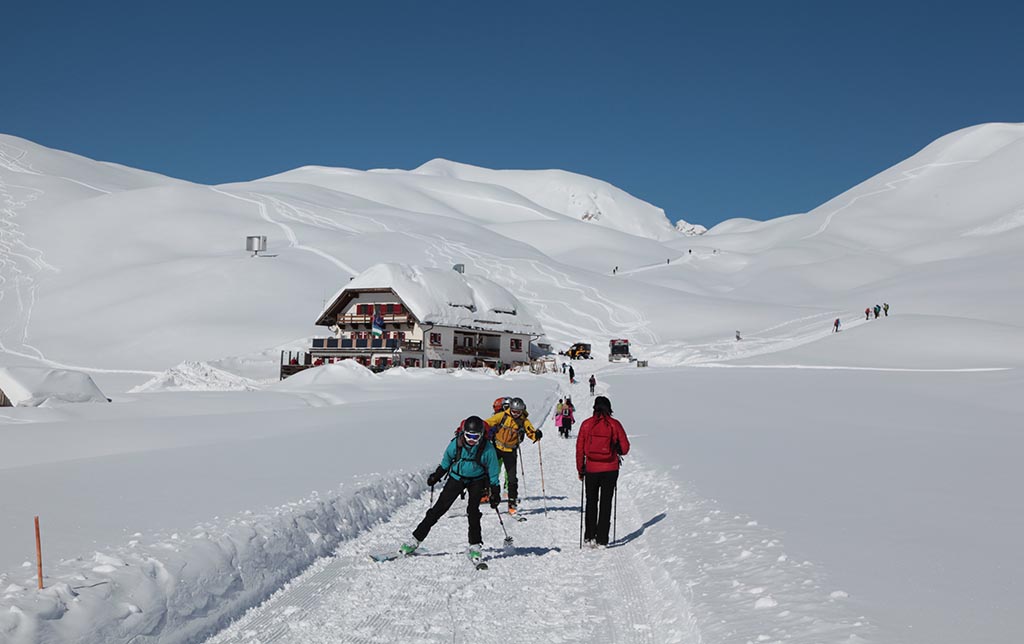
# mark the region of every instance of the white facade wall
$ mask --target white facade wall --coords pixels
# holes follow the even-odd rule
[[[385,315],[385,331],[401,330],[405,332],[407,341],[421,340],[423,348],[422,356],[418,352],[402,351],[402,358],[418,358],[422,360],[422,366],[426,367],[430,361],[441,361],[448,367],[452,367],[455,362],[474,361],[475,356],[454,353],[454,346],[456,331],[473,335],[480,333],[490,336],[498,336],[499,359],[503,364],[522,363],[529,363],[529,348],[531,336],[527,334],[514,334],[488,330],[484,331],[469,328],[425,325],[415,319],[411,329],[406,325],[399,329],[394,328]],[[406,305],[392,292],[359,292],[346,306],[340,315],[357,315],[357,305],[396,303]],[[521,341],[522,351],[513,352],[510,344],[513,338]],[[429,336],[433,333],[440,334],[440,345],[431,345]],[[344,329],[341,336],[347,338],[353,329]],[[357,331],[368,331],[362,325]],[[406,309],[405,314],[413,315],[410,310]],[[368,349],[366,353],[379,353]]]

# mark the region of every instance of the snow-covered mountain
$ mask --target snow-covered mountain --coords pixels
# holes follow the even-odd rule
[[[676,230],[686,236],[696,236],[701,235],[707,232],[707,228],[705,226],[698,224],[692,224],[681,219],[676,221],[675,228]]]
[[[0,414],[0,487],[6,490],[0,534],[0,642],[199,642],[278,590],[279,594],[212,642],[357,639],[506,641],[510,631],[527,641],[872,643],[1011,642],[1019,629],[1022,511],[1020,366],[1024,366],[1024,124],[987,124],[953,133],[809,212],[766,221],[731,219],[700,235],[683,235],[659,209],[600,181],[560,171],[488,170],[437,159],[411,171],[306,167],[250,182],[205,186],[87,159],[0,134],[0,367],[73,368],[87,372],[112,403],[5,409]],[[553,405],[571,394],[585,419],[589,390],[561,375],[394,369],[375,375],[353,364],[327,365],[277,382],[279,351],[304,347],[320,310],[353,276],[384,262],[448,271],[455,263],[502,286],[537,320],[557,349],[577,341],[592,342],[597,360],[576,362],[579,383],[594,375],[634,442],[619,483],[618,542],[608,551],[579,551],[574,445],[555,436]],[[465,521],[442,521],[427,543],[428,556],[377,568],[364,554],[404,539],[431,499],[423,482],[462,417],[487,412],[495,396],[521,395],[545,439],[523,447],[526,523],[512,524],[517,549],[501,553],[502,526],[491,515],[483,536],[500,582],[534,598],[530,620],[506,610],[490,579],[464,576],[457,557]],[[602,344],[626,336],[647,368],[605,362]],[[35,592],[32,517],[42,515],[46,590]],[[252,257],[243,248],[248,234],[269,237],[268,257]],[[889,303],[889,317],[865,319],[865,307]],[[448,612],[459,601],[481,610]]]
[[[846,317],[885,299],[902,312],[929,316],[927,325],[953,316],[982,334],[987,325],[1018,324],[1024,315],[1014,296],[1023,243],[1024,184],[1013,180],[1024,163],[1024,127],[992,123],[954,133],[808,213],[762,222],[730,220],[699,236],[681,236],[658,209],[600,181],[560,171],[494,171],[436,159],[412,171],[306,167],[247,183],[207,187],[54,151],[11,136],[0,137],[4,260],[1,311],[9,323],[0,334],[0,345],[9,356],[59,365],[152,372],[190,360],[212,360],[281,346],[318,332],[311,324],[326,298],[351,277],[376,262],[393,261],[445,268],[458,263],[507,287],[531,307],[557,346],[582,339],[600,343],[624,335],[667,361],[702,359],[683,347],[732,336],[733,329],[766,329],[817,310]],[[273,258],[252,259],[242,250],[245,235],[267,234]],[[186,346],[169,338],[173,332],[190,338]]]

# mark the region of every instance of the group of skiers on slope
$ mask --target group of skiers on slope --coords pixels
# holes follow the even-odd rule
[[[486,502],[497,512],[501,501],[500,469],[505,466],[508,489],[508,512],[514,515],[518,509],[517,455],[521,441],[527,436],[536,444],[544,435],[529,420],[525,402],[520,398],[503,397],[494,401],[494,414],[486,420],[474,415],[464,419],[443,453],[440,465],[426,479],[431,488],[445,480],[442,491],[413,532],[411,541],[403,543],[399,549],[401,555],[413,554],[440,518],[444,516],[459,497],[465,495],[467,499],[468,537],[469,545],[467,556],[476,563],[482,558],[482,544],[480,503]],[[594,402],[593,415],[581,424],[576,445],[576,469],[586,491],[584,538],[588,546],[607,546],[609,539],[612,501],[616,486],[621,456],[629,453],[630,445],[621,424],[613,417],[609,399],[599,395]]]
[[[865,308],[865,319],[867,320],[871,319],[871,314],[873,310],[875,320],[878,319],[883,311],[886,317],[888,316],[889,307],[888,303],[884,303],[881,305],[876,304],[873,308],[869,307]]]
[[[880,314],[884,312],[885,317],[888,317],[889,307],[888,303],[884,303],[881,305],[876,304],[873,308],[869,307],[865,309],[865,319],[870,321],[872,312],[874,313],[874,318],[878,320]],[[839,317],[834,320],[832,331],[834,333],[840,331],[841,322]]]

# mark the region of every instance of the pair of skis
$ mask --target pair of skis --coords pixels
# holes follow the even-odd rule
[[[416,553],[409,555],[404,555],[398,551],[393,553],[372,553],[369,555],[371,560],[380,563],[392,561],[402,558],[417,556]],[[470,557],[468,557],[469,561],[473,564],[475,570],[488,570],[489,568],[488,563],[481,560]]]

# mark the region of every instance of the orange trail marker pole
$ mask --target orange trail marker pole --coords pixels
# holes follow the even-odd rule
[[[39,517],[35,516],[34,523],[35,521],[35,537],[36,541],[37,563],[38,588],[43,590],[43,576],[42,567],[41,544],[40,534]]]

